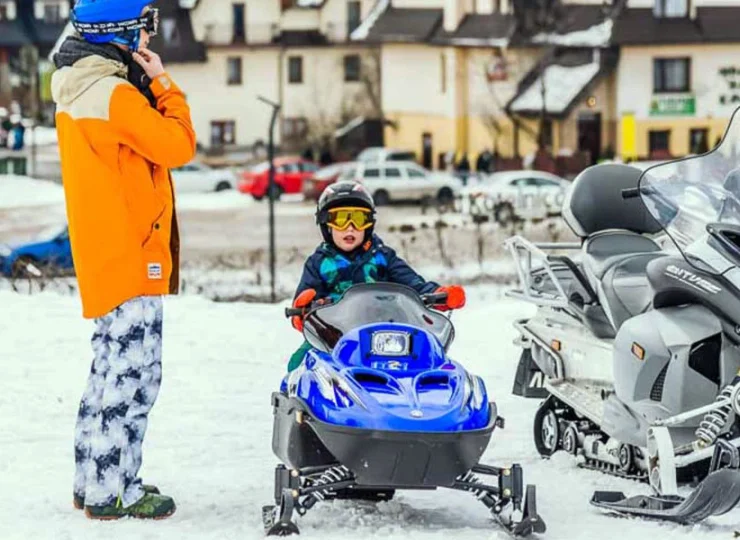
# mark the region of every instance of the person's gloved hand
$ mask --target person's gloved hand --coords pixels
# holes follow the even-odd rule
[[[445,311],[455,309],[459,309],[465,306],[466,300],[465,292],[462,286],[458,285],[447,286],[439,287],[435,292],[435,294],[442,293],[447,293],[447,299],[445,304],[433,306],[440,311]]]
[[[310,305],[316,297],[317,293],[315,289],[306,289],[299,294],[295,299],[292,307],[297,308],[304,308]],[[305,309],[304,314],[299,316],[293,316],[291,320],[293,327],[300,332],[303,332],[303,321],[305,314]]]

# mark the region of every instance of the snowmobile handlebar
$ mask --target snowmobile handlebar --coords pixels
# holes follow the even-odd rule
[[[327,305],[331,303],[331,299],[322,299],[319,301],[312,302],[309,306],[301,307],[287,307],[285,310],[285,317],[290,318],[296,316],[301,316],[305,315],[317,307]],[[427,306],[445,304],[449,293],[443,292],[441,293],[432,293],[419,296],[423,303]]]

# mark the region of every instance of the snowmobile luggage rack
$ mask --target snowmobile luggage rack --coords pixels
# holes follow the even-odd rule
[[[292,520],[293,514],[305,515],[316,503],[328,499],[390,500],[397,489],[432,490],[441,487],[470,492],[488,508],[500,525],[512,535],[521,536],[545,532],[546,526],[537,513],[535,486],[524,486],[522,468],[518,463],[504,469],[477,463],[496,426],[503,427],[503,419],[497,416],[495,405],[491,404],[491,420],[485,428],[476,431],[431,433],[367,430],[329,424],[311,417],[308,407],[300,399],[277,392],[272,395],[274,418],[273,451],[283,463],[275,468],[274,505],[262,507],[263,522],[267,535],[284,536],[300,533]],[[513,511],[523,512],[521,521],[513,522]],[[494,477],[494,485],[483,480],[483,476]]]
[[[505,245],[511,253],[516,265],[521,288],[517,290],[507,291],[507,296],[543,306],[566,309],[570,306],[570,296],[566,291],[569,285],[574,285],[583,290],[588,297],[586,301],[593,302],[598,301],[595,293],[580,269],[569,257],[549,254],[544,250],[572,251],[581,249],[581,244],[576,242],[566,243],[534,243],[520,236],[515,236],[505,240]]]

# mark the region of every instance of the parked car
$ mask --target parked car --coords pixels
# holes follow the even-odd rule
[[[236,188],[237,180],[235,175],[230,169],[215,169],[203,163],[197,162],[192,162],[178,168],[172,169],[171,173],[175,191],[176,193],[197,192],[211,192],[215,191],[219,192]]]
[[[355,162],[343,162],[333,164],[322,168],[312,175],[304,180],[303,189],[304,199],[317,201],[327,186],[335,182],[343,172],[350,168],[355,166]]]
[[[505,224],[517,219],[541,219],[551,216],[560,215],[566,192],[571,184],[568,180],[544,171],[528,170],[496,172],[476,183],[470,184],[462,190],[460,200],[461,212],[469,214],[492,217],[497,222]]]
[[[282,194],[302,194],[303,183],[306,178],[312,175],[318,170],[318,166],[314,163],[299,157],[282,157],[275,159],[275,174],[276,192],[275,197],[279,199]],[[250,194],[258,201],[267,196],[270,162],[265,161],[245,171],[238,186],[239,192]]]
[[[371,193],[377,205],[383,205],[396,201],[414,201],[418,202],[434,200],[442,204],[450,204],[462,188],[462,181],[446,173],[431,172],[412,162],[383,162],[381,163],[357,163],[348,169],[340,176],[339,180],[355,180],[363,183]]]
[[[391,149],[383,147],[368,147],[358,154],[356,161],[369,163],[391,161],[415,161],[416,157],[414,152],[395,149]]]
[[[33,275],[36,271],[52,269],[56,272],[69,271],[73,269],[73,264],[67,224],[63,226],[56,226],[44,231],[33,241],[10,246],[6,245],[0,245],[0,274],[9,277],[22,277],[28,275]]]

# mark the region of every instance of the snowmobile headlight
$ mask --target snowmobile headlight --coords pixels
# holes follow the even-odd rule
[[[410,335],[404,332],[388,331],[375,332],[372,336],[372,352],[377,355],[382,356],[405,356],[409,354],[410,348]]]

